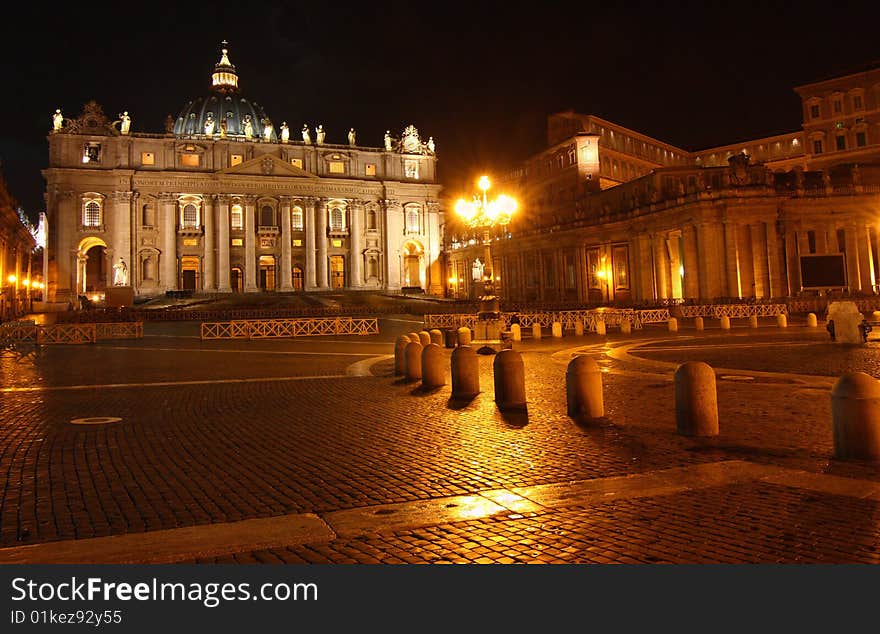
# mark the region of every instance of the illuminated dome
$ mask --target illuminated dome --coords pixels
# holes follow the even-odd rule
[[[228,57],[227,42],[222,42],[221,57],[212,74],[212,93],[189,101],[180,112],[174,124],[173,133],[178,136],[206,135],[206,122],[213,130],[211,136],[217,138],[223,136],[221,121],[226,121],[225,137],[246,138],[247,120],[252,124],[251,136],[255,139],[264,139],[264,125],[269,119],[261,106],[241,95],[238,85],[238,76]],[[273,142],[278,139],[273,127],[270,138]]]

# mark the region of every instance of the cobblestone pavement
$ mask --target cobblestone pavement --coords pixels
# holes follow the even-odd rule
[[[598,480],[733,460],[871,483],[880,481],[877,465],[833,460],[829,393],[833,370],[871,367],[875,347],[830,346],[821,334],[802,328],[667,333],[659,326],[628,336],[547,338],[518,344],[526,369],[527,414],[501,414],[493,402],[491,357],[479,357],[482,393],[467,405],[449,403],[450,387],[425,392],[392,376],[391,343],[398,333],[420,329],[410,316],[384,320],[378,337],[246,342],[200,342],[189,324],[148,324],[143,341],[49,348],[38,355],[0,357],[0,494],[0,548],[306,513],[322,516],[343,510],[578,481]],[[876,500],[806,489],[786,481],[736,483],[679,492],[440,523],[411,530],[381,530],[359,536],[212,558],[219,561],[445,562],[874,561],[880,541],[875,524]],[[717,379],[721,435],[710,440],[675,435],[672,372],[677,363],[696,358],[739,373]],[[604,371],[606,418],[588,423],[573,421],[565,412],[565,366],[573,354],[595,355]],[[797,377],[749,375],[748,370],[825,375],[827,385],[799,383]],[[71,418],[118,416],[122,421],[103,425],[71,425]],[[349,376],[352,364],[372,363],[372,376]],[[614,350],[634,344],[625,358],[615,358]]]

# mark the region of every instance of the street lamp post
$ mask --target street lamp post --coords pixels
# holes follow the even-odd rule
[[[484,257],[482,281],[482,293],[480,297],[480,308],[478,312],[478,321],[485,322],[486,339],[494,340],[500,338],[500,300],[495,287],[496,276],[493,271],[491,249],[491,230],[497,226],[506,226],[517,208],[516,200],[503,194],[490,201],[488,197],[488,190],[492,187],[488,176],[481,176],[477,184],[481,191],[481,195],[474,195],[471,201],[460,199],[456,202],[455,211],[466,225],[477,231],[481,231],[484,248]]]

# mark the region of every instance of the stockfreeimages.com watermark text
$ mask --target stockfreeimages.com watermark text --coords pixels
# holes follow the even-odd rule
[[[198,602],[209,608],[215,608],[223,602],[248,601],[318,601],[318,588],[316,583],[265,583],[256,586],[249,583],[189,582],[167,582],[152,578],[147,581],[133,583],[106,581],[99,577],[90,577],[83,579],[73,578],[60,582],[41,582],[23,577],[16,577],[11,582],[11,601],[181,601]]]

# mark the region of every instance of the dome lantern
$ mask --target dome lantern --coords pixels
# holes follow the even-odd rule
[[[234,65],[232,65],[228,57],[228,42],[224,40],[221,44],[221,57],[219,61],[215,66],[212,76],[212,88],[221,93],[235,93],[239,91],[238,84],[238,77]]]

